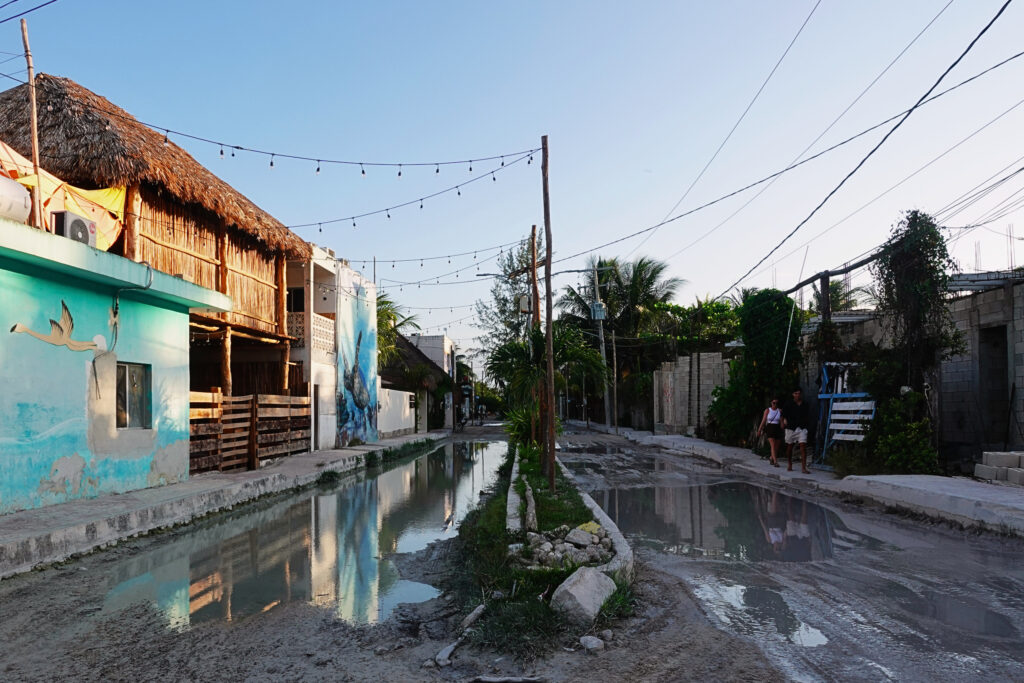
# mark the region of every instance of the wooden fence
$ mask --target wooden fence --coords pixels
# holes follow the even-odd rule
[[[311,417],[309,397],[265,395],[250,396],[226,396],[217,391],[209,392],[190,392],[190,473],[244,469],[257,469],[264,460],[305,452],[310,449]]]

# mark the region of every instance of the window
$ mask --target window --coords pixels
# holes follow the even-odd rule
[[[116,418],[116,428],[137,429],[148,429],[152,428],[151,419],[151,366],[147,365],[131,363],[117,363]]]
[[[305,289],[302,287],[291,287],[287,289],[287,311],[298,313],[305,312]]]

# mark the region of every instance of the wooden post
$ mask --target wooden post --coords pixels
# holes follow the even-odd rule
[[[532,351],[532,333],[535,325],[539,325],[539,290],[537,278],[537,270],[536,225],[532,226],[530,242],[531,248],[531,258],[530,273],[532,294],[531,299],[532,308],[530,322],[527,329],[528,348]],[[536,444],[540,445],[540,440],[537,433],[537,415],[531,409],[531,440]],[[538,387],[534,386],[531,391],[534,405],[540,406],[541,400]]]
[[[227,236],[226,227],[220,226],[217,231],[216,238],[217,258],[219,262],[217,273],[217,291],[228,296],[228,277]],[[228,320],[229,313],[224,313],[224,319]]]
[[[283,336],[288,333],[287,324],[286,297],[287,292],[286,287],[286,262],[284,253],[279,253],[276,258],[277,311],[278,333]]]
[[[289,396],[289,378],[290,370],[289,366],[290,362],[290,341],[285,340],[283,344],[283,357],[282,366],[283,370],[282,375],[282,395]]]
[[[231,396],[233,391],[232,384],[231,357],[231,327],[227,324],[224,329],[221,360],[222,370],[222,387],[225,395]]]
[[[618,378],[617,365],[616,338],[616,333],[613,327],[612,334],[613,377],[612,389],[613,419],[615,433],[618,434],[618,418],[617,387]],[[699,390],[699,379],[698,381],[698,392]]]
[[[545,337],[547,361],[547,384],[546,388],[547,404],[547,444],[549,463],[548,477],[550,490],[555,492],[555,429],[554,406],[554,373],[553,350],[553,304],[551,278],[552,266],[552,232],[550,214],[549,183],[548,185],[549,169],[548,139],[545,134],[542,138],[542,168],[543,200],[546,248],[545,271],[546,293],[546,324]]]
[[[830,280],[830,271],[824,271],[820,276],[819,282],[820,298],[820,309],[821,323],[828,324],[831,320]]]
[[[140,187],[137,183],[128,186],[126,190],[124,223],[125,235],[125,257],[137,263],[140,259],[140,221],[142,206]]]
[[[39,164],[39,152],[37,114],[37,107],[34,69],[28,34],[27,20],[21,19],[21,28],[27,67],[27,77],[30,106],[30,119],[31,147],[33,170],[36,177],[36,184],[32,192],[32,202],[33,224],[35,228],[49,230],[49,226],[45,226],[43,221],[41,192],[42,186]]]
[[[259,394],[254,392],[250,399],[250,414],[249,429],[248,456],[248,461],[247,465],[249,470],[254,470],[259,468],[258,440],[258,422]]]

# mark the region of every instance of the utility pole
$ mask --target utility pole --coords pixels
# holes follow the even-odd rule
[[[29,42],[27,23],[26,19],[21,19],[21,28],[27,67],[27,75],[30,104],[30,120],[31,146],[33,169],[36,179],[36,184],[32,191],[33,226],[40,229],[49,229],[43,224],[41,193],[42,185],[40,174],[36,94],[34,68]]]
[[[546,290],[546,338],[547,374],[546,381],[547,411],[547,434],[546,438],[549,463],[548,475],[550,492],[555,492],[555,438],[554,397],[553,328],[552,330],[553,307],[551,277],[552,257],[552,232],[550,216],[549,179],[549,155],[547,134],[541,138],[542,146],[542,173],[546,252],[545,274]]]
[[[617,365],[616,338],[616,333],[613,327],[612,334],[613,375],[613,381],[612,388],[613,394],[612,398],[613,408],[613,417],[615,433],[618,434],[617,397],[617,382],[618,378]]]
[[[527,328],[527,337],[532,363],[533,351],[532,341],[534,337],[532,333],[535,326],[539,326],[539,287],[537,273],[536,225],[533,225],[531,231],[531,265],[530,269],[531,287],[531,321]],[[540,440],[537,433],[537,416],[531,410],[531,438],[534,443],[539,444]],[[543,400],[538,395],[538,387],[534,386],[532,390],[533,404],[538,405],[538,409],[542,406]]]
[[[603,324],[603,319],[599,318],[597,321],[599,344],[602,362],[607,374],[607,363]],[[611,424],[611,414],[608,391],[608,383],[606,375],[603,381],[603,397],[606,426]],[[597,266],[596,260],[593,269],[594,293],[596,303],[601,304]]]

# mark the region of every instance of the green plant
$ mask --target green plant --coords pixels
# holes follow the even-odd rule
[[[890,399],[883,403],[865,441],[867,447],[882,461],[883,471],[893,474],[931,474],[938,471],[938,453],[932,442],[932,428],[930,419],[925,414],[925,395],[915,392],[909,392],[899,397]]]
[[[621,580],[616,580],[616,590],[605,601],[600,610],[597,621],[598,626],[605,625],[616,620],[633,616],[636,610],[638,599],[633,583]]]

